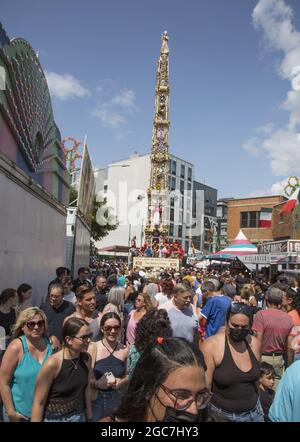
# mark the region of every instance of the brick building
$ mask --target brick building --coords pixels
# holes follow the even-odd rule
[[[300,239],[300,206],[296,206],[293,212],[280,215],[280,211],[284,203],[279,203],[273,207],[272,218],[273,233],[273,237],[274,241],[284,240],[289,239]]]
[[[273,210],[274,206],[279,207],[278,213],[283,203],[288,199],[283,196],[277,195],[275,196],[269,196],[249,198],[245,198],[233,199],[228,201],[227,224],[227,233],[228,241],[230,242],[235,238],[241,228],[249,240],[254,243],[258,243],[266,241],[271,241],[274,239],[273,234],[274,221],[272,212],[272,222],[270,227],[259,227],[261,209],[266,208]]]

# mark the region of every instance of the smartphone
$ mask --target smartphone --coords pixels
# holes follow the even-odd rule
[[[105,374],[107,382],[111,384],[115,382],[116,380],[115,376],[110,372],[106,372]]]

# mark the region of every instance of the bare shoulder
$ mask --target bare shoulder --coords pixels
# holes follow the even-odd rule
[[[14,339],[8,346],[7,349],[4,354],[2,366],[5,366],[7,362],[8,364],[9,362],[9,366],[14,366],[21,360],[23,353],[23,348],[21,340],[17,338],[18,339]]]
[[[128,356],[129,348],[123,344],[120,344],[120,348],[119,351],[121,351],[125,358]]]
[[[223,344],[224,340],[224,333],[218,333],[212,336],[211,336],[203,341],[203,344],[205,344],[205,348],[208,350],[214,351],[219,345]]]
[[[215,361],[215,365],[218,366],[221,362],[223,358],[224,355],[225,343],[224,333],[221,333],[221,332],[208,338],[204,341],[201,344],[200,348],[206,357],[211,358]]]
[[[62,350],[61,350],[56,353],[49,356],[43,366],[43,371],[47,371],[52,373],[56,373],[60,368],[62,363],[63,356],[62,354]]]
[[[13,354],[15,355],[19,354],[22,350],[23,352],[23,346],[21,340],[22,339],[17,338],[12,341],[11,342],[8,346],[6,353],[9,352],[12,356]]]

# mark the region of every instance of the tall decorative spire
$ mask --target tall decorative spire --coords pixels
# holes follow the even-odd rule
[[[162,43],[159,60],[157,64],[155,99],[155,111],[153,123],[153,128],[151,158],[150,185],[148,189],[148,207],[147,224],[145,230],[146,241],[152,243],[157,242],[158,246],[168,234],[168,228],[166,225],[166,218],[165,214],[167,201],[168,187],[168,154],[169,119],[169,58],[168,33],[165,31],[162,35]]]

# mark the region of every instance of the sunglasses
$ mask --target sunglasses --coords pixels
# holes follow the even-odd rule
[[[73,336],[74,339],[78,339],[82,341],[82,342],[86,342],[92,339],[93,335],[93,333],[91,333],[89,334],[80,336],[76,337],[78,336]]]
[[[108,326],[104,326],[103,329],[103,330],[107,332],[111,332],[112,330],[119,331],[121,327],[120,326],[120,325],[115,326],[111,326],[107,325]]]
[[[36,325],[39,328],[41,328],[45,326],[45,322],[44,320],[40,320],[36,322],[34,321],[30,321],[26,323],[26,325],[29,330],[33,330],[35,327]]]

